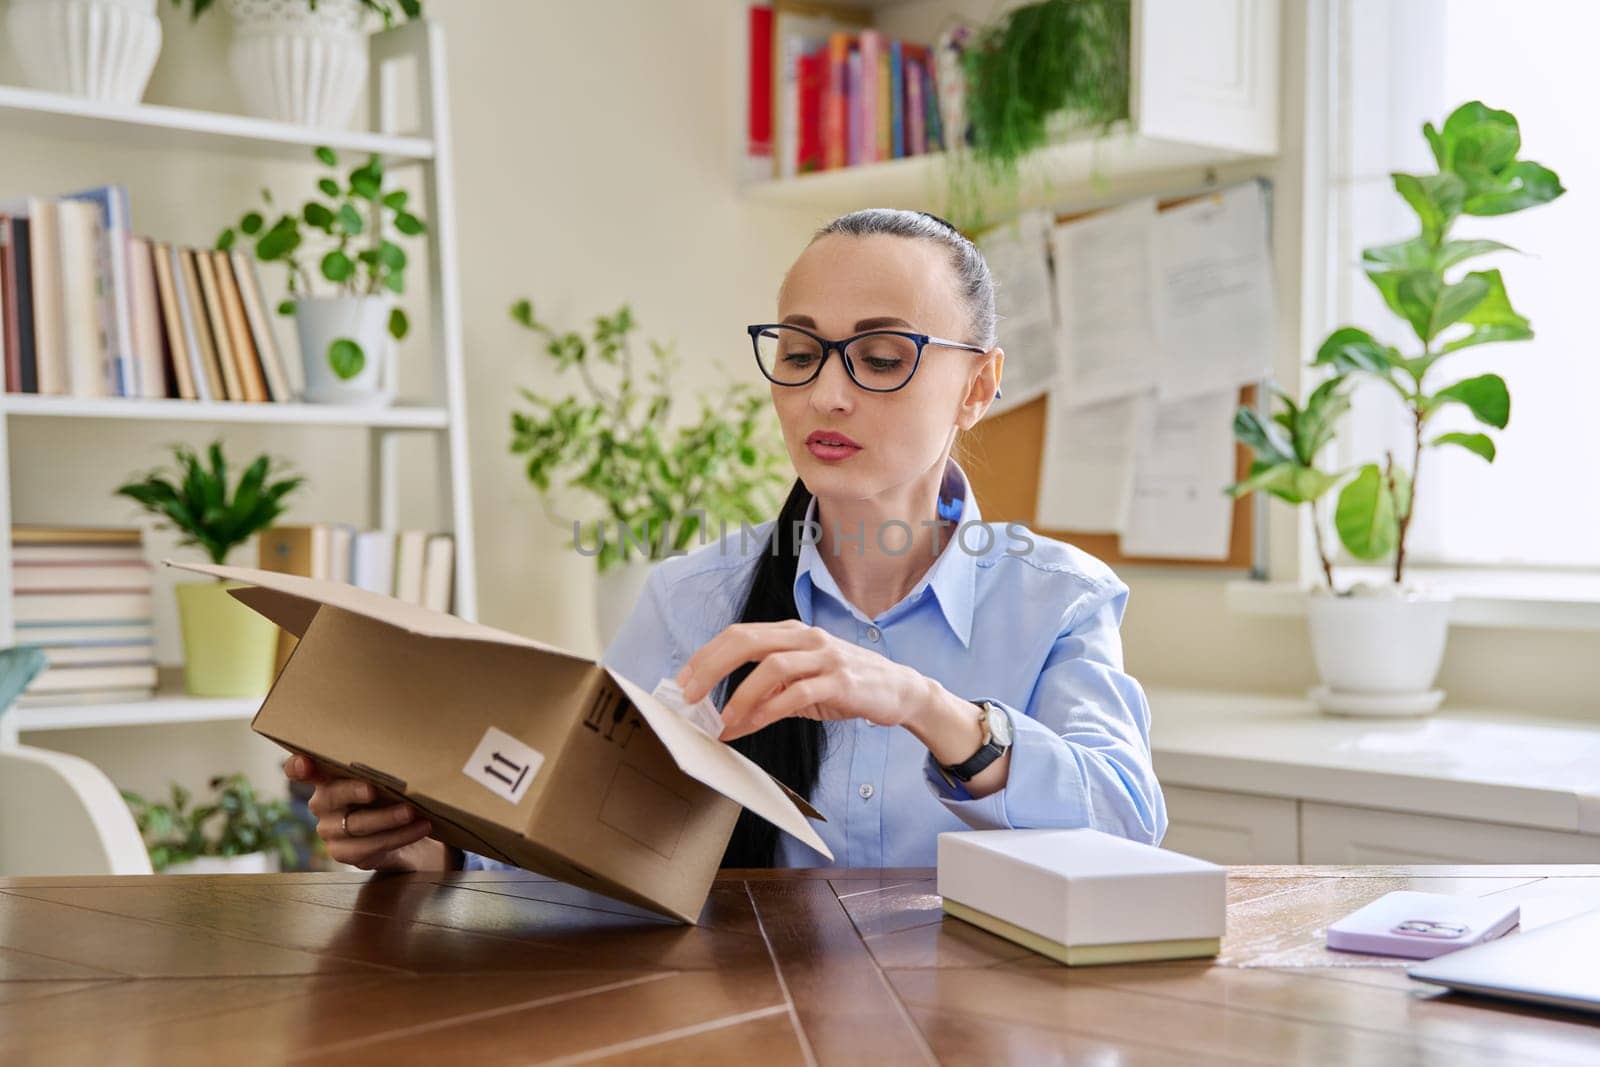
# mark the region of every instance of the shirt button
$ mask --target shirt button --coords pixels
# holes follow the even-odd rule
[[[881,638],[881,631],[875,626],[869,626],[866,631],[866,635],[869,641],[876,642]]]
[[[864,783],[859,786],[858,792],[861,798],[865,800],[871,798],[874,794],[874,788],[872,784],[868,783]]]

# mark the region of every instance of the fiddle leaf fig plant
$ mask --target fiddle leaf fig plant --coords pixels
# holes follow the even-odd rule
[[[346,172],[341,172],[339,156],[326,146],[315,148],[315,157],[327,170],[315,183],[319,196],[310,197],[296,210],[280,210],[270,190],[260,190],[267,213],[250,210],[218,236],[217,248],[229,251],[242,239],[250,239],[257,260],[283,264],[286,270],[288,298],[278,305],[280,315],[293,315],[299,298],[315,296],[314,275],[306,264],[314,258],[317,276],[330,285],[336,295],[349,297],[403,294],[408,260],[405,250],[388,237],[392,231],[411,238],[426,233],[426,222],[411,209],[407,190],[386,188],[382,158],[375,155]],[[356,339],[341,336],[331,341],[326,356],[333,371],[342,381],[354,378],[366,365],[367,354]],[[390,309],[387,332],[396,340],[403,339],[410,330],[406,313],[397,306]]]
[[[1440,129],[1427,122],[1422,128],[1438,168],[1435,174],[1391,174],[1395,190],[1416,213],[1419,233],[1405,240],[1364,250],[1365,274],[1417,343],[1405,351],[1356,326],[1340,326],[1321,344],[1311,364],[1331,374],[1299,411],[1288,396],[1278,393],[1281,410],[1272,420],[1285,432],[1275,436],[1248,407],[1235,417],[1235,436],[1256,453],[1249,477],[1227,490],[1235,496],[1262,488],[1292,503],[1309,504],[1325,579],[1333,590],[1332,564],[1324,551],[1317,500],[1339,484],[1333,527],[1349,555],[1366,562],[1393,558],[1393,582],[1402,585],[1423,453],[1432,448],[1460,448],[1493,463],[1498,446],[1487,430],[1505,430],[1511,414],[1509,389],[1501,375],[1488,373],[1441,382],[1443,361],[1457,351],[1485,344],[1532,339],[1531,323],[1512,307],[1499,269],[1460,270],[1462,264],[1486,255],[1516,250],[1496,240],[1454,237],[1454,225],[1464,216],[1498,216],[1548,203],[1565,193],[1554,171],[1519,157],[1521,134],[1514,115],[1473,100],[1452,111]],[[1410,457],[1398,461],[1393,454],[1345,470],[1325,472],[1315,467],[1315,455],[1334,437],[1332,424],[1349,409],[1344,383],[1359,380],[1380,381],[1403,408],[1411,430]],[[1435,431],[1435,418],[1451,410],[1463,409],[1482,429]],[[1295,437],[1296,427],[1315,409],[1309,428]]]
[[[572,523],[574,545],[593,544],[600,573],[628,558],[621,531],[626,528],[633,544],[644,543],[650,560],[685,552],[696,537],[706,539],[711,522],[760,522],[776,508],[783,456],[770,423],[769,399],[747,385],[737,384],[700,399],[697,419],[669,429],[673,400],[670,374],[676,362],[672,346],[651,340],[649,361],[636,371],[631,336],[636,326],[630,307],[595,318],[591,336],[555,329],[540,319],[526,298],[512,305],[512,318],[540,338],[542,350],[557,372],[576,370],[584,394],[554,399],[523,388],[520,392],[532,410],[511,412],[511,452],[525,458],[525,472],[545,503],[558,481],[599,501],[604,517]],[[605,534],[609,519],[615,534]]]

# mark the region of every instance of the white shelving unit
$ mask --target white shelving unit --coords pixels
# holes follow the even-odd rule
[[[13,423],[45,418],[347,427],[368,431],[373,465],[368,522],[379,529],[397,527],[399,478],[397,450],[402,434],[438,435],[440,508],[455,539],[455,607],[461,617],[476,619],[477,592],[467,444],[462,337],[446,70],[442,28],[421,19],[372,36],[369,93],[372,132],[315,129],[235,115],[152,105],[115,105],[54,93],[0,86],[0,134],[29,134],[90,142],[107,148],[199,149],[239,157],[309,162],[310,148],[324,144],[340,152],[381,155],[390,169],[417,167],[427,220],[425,291],[430,302],[433,395],[426,403],[379,407],[11,395],[0,395],[0,533],[12,526],[11,448]],[[129,703],[18,709],[0,717],[0,745],[15,743],[19,734],[30,731],[250,718],[260,701],[188,698],[169,677],[154,699]],[[0,646],[15,639],[9,535],[0,537]],[[416,130],[398,129],[397,74],[415,75]]]

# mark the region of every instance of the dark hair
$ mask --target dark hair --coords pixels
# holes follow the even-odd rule
[[[925,212],[872,207],[840,216],[816,232],[812,240],[831,235],[868,236],[880,234],[933,241],[946,249],[969,314],[970,341],[988,348],[996,343],[995,283],[981,252],[949,222]],[[771,622],[798,618],[793,592],[799,553],[799,532],[813,497],[802,481],[796,479],[757,562],[739,622]],[[811,799],[826,745],[825,723],[790,716],[733,742],[733,746],[798,794]],[[766,821],[742,810],[723,858],[724,867],[769,867],[775,864],[779,830]],[[723,706],[756,666],[749,662],[732,672],[724,689]]]

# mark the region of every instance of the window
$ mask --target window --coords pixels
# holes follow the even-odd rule
[[[1526,251],[1472,261],[1468,269],[1501,268],[1512,303],[1534,325],[1534,340],[1468,349],[1444,359],[1429,387],[1490,371],[1505,377],[1512,395],[1512,416],[1492,466],[1458,448],[1425,452],[1407,558],[1415,564],[1600,569],[1600,284],[1600,142],[1593,136],[1594,102],[1600,99],[1600,70],[1592,46],[1600,36],[1600,4],[1562,0],[1335,0],[1331,241],[1337,264],[1330,304],[1338,322],[1360,325],[1410,354],[1417,341],[1384,304],[1360,268],[1361,249],[1414,235],[1416,218],[1393,189],[1388,172],[1432,170],[1432,159],[1420,130],[1424,120],[1439,124],[1456,105],[1474,99],[1517,115],[1524,155],[1557,171],[1568,193],[1553,203],[1501,218],[1463,217],[1453,229],[1456,236],[1492,238]],[[1357,392],[1342,462],[1366,462],[1390,449],[1409,466],[1409,424],[1391,392],[1370,384]],[[1465,412],[1450,411],[1429,424],[1441,430],[1472,428]]]

